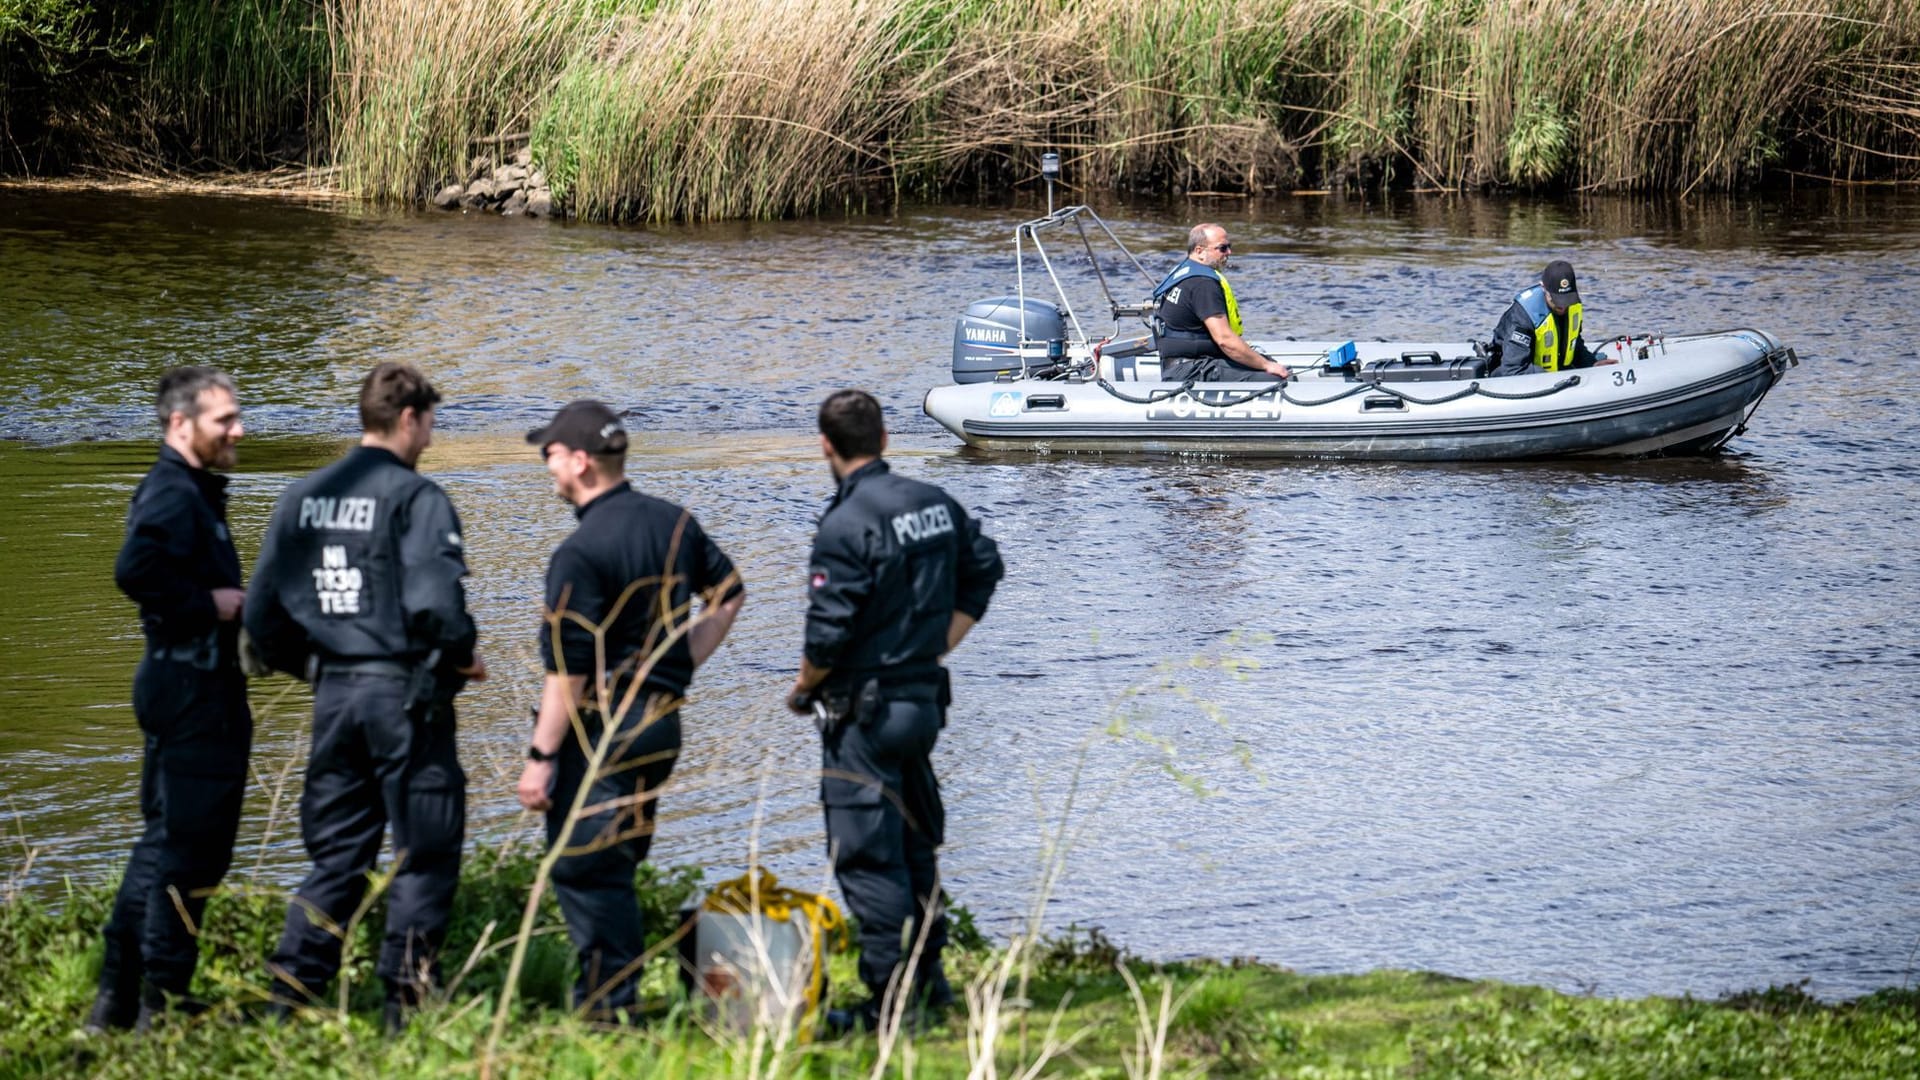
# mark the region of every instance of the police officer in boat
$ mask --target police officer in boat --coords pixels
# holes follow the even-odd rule
[[[106,924],[98,995],[84,1026],[89,1032],[150,1026],[169,1010],[198,1011],[188,992],[200,949],[196,932],[209,895],[230,866],[248,770],[252,720],[237,654],[242,602],[240,564],[226,523],[227,479],[211,470],[232,468],[242,429],[233,380],[218,368],[191,366],[168,370],[159,381],[155,408],[165,436],[157,461],[134,492],[114,573],[117,586],[138,605],[145,647],[133,681],[133,711],[144,740],[138,799],[143,823]]]
[[[460,520],[442,488],[414,470],[430,442],[440,393],[412,366],[385,361],[364,378],[358,402],[364,437],[344,458],[288,486],[273,512],[247,599],[245,627],[264,664],[312,682],[314,701],[312,743],[300,808],[301,833],[313,867],[289,906],[282,936],[269,965],[274,1015],[318,998],[340,967],[344,928],[360,907],[389,824],[397,866],[387,893],[386,927],[376,971],[386,984],[385,1027],[394,1032],[434,983],[458,878],[465,823],[465,776],[456,754],[453,698],[466,682],[486,677],[461,581],[467,574]]]
[[[1154,290],[1153,300],[1157,306],[1153,319],[1155,346],[1161,359],[1164,382],[1258,382],[1285,381],[1291,374],[1288,368],[1253,349],[1242,337],[1243,326],[1233,291],[1223,273],[1233,248],[1222,225],[1204,222],[1189,230],[1187,255]]]
[[[1546,265],[1539,282],[1518,294],[1493,331],[1493,348],[1500,359],[1491,376],[1515,375],[1537,370],[1553,371],[1594,366],[1598,358],[1582,339],[1582,306],[1574,270],[1568,261],[1556,260]]]
[[[830,854],[842,895],[860,923],[859,973],[870,997],[852,1012],[832,1011],[826,1019],[836,1033],[859,1027],[877,1031],[893,1014],[882,1008],[890,1002],[941,1011],[953,1000],[940,960],[948,936],[936,857],[944,836],[944,808],[929,756],[945,723],[951,688],[942,661],[984,613],[1004,570],[996,545],[954,499],[938,487],[893,474],[883,458],[886,435],[880,404],[864,391],[844,390],[830,396],[818,410],[822,450],[839,488],[819,523],[812,551],[802,662],[787,702],[794,712],[813,715],[823,739],[821,792]]]

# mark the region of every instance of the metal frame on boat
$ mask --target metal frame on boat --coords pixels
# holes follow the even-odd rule
[[[1015,227],[1016,295],[977,302],[956,322],[953,355],[955,385],[933,388],[923,402],[926,413],[972,446],[990,450],[1201,453],[1295,457],[1418,460],[1492,460],[1580,455],[1633,456],[1710,453],[1741,432],[1764,396],[1798,359],[1794,351],[1763,330],[1742,329],[1683,335],[1624,335],[1599,344],[1603,367],[1490,378],[1491,352],[1483,343],[1253,341],[1252,346],[1295,369],[1287,383],[1164,383],[1146,321],[1152,305],[1118,301],[1086,224],[1090,221],[1152,290],[1156,280],[1092,209],[1073,204]],[[1114,320],[1114,331],[1096,342],[1086,333],[1040,234],[1072,226]],[[1028,245],[1055,291],[1050,302],[1026,294]]]

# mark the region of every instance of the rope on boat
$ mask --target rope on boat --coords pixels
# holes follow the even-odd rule
[[[1744,434],[1751,419],[1774,385],[1776,385],[1790,367],[1798,365],[1797,354],[1790,348],[1781,349],[1777,348],[1764,356],[1774,374],[1773,378],[1756,398],[1739,423],[1710,449],[1719,450],[1734,438]],[[1778,367],[1774,366],[1775,357],[1780,357],[1783,361]]]
[[[1286,392],[1287,382],[1276,382],[1270,387],[1253,391],[1225,400],[1191,399],[1197,404],[1213,408],[1230,408],[1278,393],[1281,400],[1297,406],[1314,406],[1334,403],[1361,393],[1384,393],[1410,404],[1429,406],[1443,404],[1477,395],[1499,400],[1524,400],[1545,397],[1580,384],[1580,376],[1572,375],[1550,387],[1530,392],[1506,393],[1486,389],[1477,380],[1458,392],[1431,399],[1419,398],[1381,382],[1361,380],[1341,393],[1329,397],[1307,400],[1296,398]],[[1195,384],[1193,380],[1188,380],[1175,389],[1149,392],[1144,398],[1125,394],[1102,376],[1094,380],[1101,389],[1123,402],[1141,405],[1158,404],[1191,392]]]
[[[1537,391],[1509,394],[1486,390],[1475,383],[1473,388],[1483,396],[1503,400],[1521,400],[1544,397],[1579,384],[1581,380],[1579,375],[1572,375],[1552,387]]]
[[[1191,390],[1194,384],[1191,379],[1172,390],[1151,392],[1145,397],[1134,397],[1120,391],[1103,377],[1097,377],[1095,381],[1100,387],[1111,395],[1126,403],[1145,405],[1157,404],[1181,395]]]

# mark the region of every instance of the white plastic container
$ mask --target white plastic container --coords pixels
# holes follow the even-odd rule
[[[702,909],[693,927],[693,989],[702,1015],[717,1027],[745,1037],[757,1027],[773,1030],[784,1028],[796,1032],[809,1007],[809,990],[813,982],[814,947],[812,922],[798,912],[784,921],[761,914],[750,915]]]

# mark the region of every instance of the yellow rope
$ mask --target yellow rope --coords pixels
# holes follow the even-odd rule
[[[849,935],[845,917],[835,902],[822,895],[781,887],[772,872],[761,866],[756,881],[753,873],[714,885],[701,904],[701,910],[740,916],[758,914],[773,921],[790,922],[797,911],[811,924],[810,938],[814,955],[810,982],[798,1037],[803,1042],[810,1040],[812,1026],[808,1021],[820,1007],[825,990],[827,941],[831,935],[842,949],[848,944]]]

